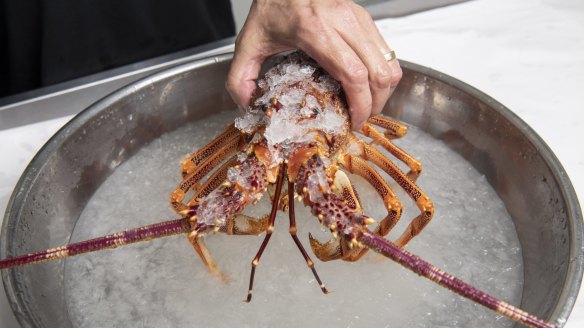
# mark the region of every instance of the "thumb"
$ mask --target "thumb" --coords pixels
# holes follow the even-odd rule
[[[244,107],[248,106],[252,95],[256,87],[256,81],[259,75],[262,65],[266,58],[280,52],[292,49],[291,47],[272,40],[263,33],[263,29],[255,24],[249,17],[236,40],[233,60],[227,77],[226,88],[237,105]]]
[[[237,105],[244,107],[248,105],[253,92],[257,86],[255,81],[258,77],[262,64],[267,56],[263,54],[260,50],[254,47],[255,40],[242,39],[238,39],[235,46],[235,52],[228,75],[226,83],[226,88]]]

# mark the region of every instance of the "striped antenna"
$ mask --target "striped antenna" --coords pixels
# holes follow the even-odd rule
[[[371,249],[389,258],[421,276],[431,280],[448,289],[464,297],[482,305],[506,317],[529,327],[542,328],[555,328],[556,326],[534,316],[494,297],[445,272],[420,258],[400,248],[387,240],[364,229],[360,229],[357,240]],[[71,244],[21,256],[0,260],[0,269],[5,269],[60,259],[67,257],[101,250],[114,248],[142,241],[146,241],[158,238],[190,232],[191,228],[188,219],[182,218],[124,231],[89,240]]]
[[[510,319],[529,327],[542,328],[554,328],[556,326],[534,316],[520,309],[498,299],[445,272],[420,258],[400,248],[391,242],[364,229],[360,229],[361,233],[357,236],[357,240],[371,249],[387,257],[419,275],[428,279],[462,296],[486,307]]]
[[[67,257],[107,249],[117,248],[117,247],[142,241],[152,240],[152,239],[190,232],[191,228],[188,219],[184,218],[150,225],[120,232],[89,240],[71,244],[21,256],[0,260],[0,269],[5,269],[37,263],[61,259]]]

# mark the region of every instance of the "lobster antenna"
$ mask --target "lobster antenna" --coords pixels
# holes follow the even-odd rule
[[[125,245],[183,233],[187,233],[191,231],[190,223],[187,218],[177,219],[178,220],[167,221],[133,229],[119,232],[93,239],[71,244],[21,256],[0,260],[0,269],[4,269],[22,266],[37,263],[51,261],[85,253],[114,248]]]
[[[482,305],[508,318],[530,327],[541,328],[553,328],[557,326],[546,322],[520,309],[498,299],[445,272],[420,258],[402,249],[383,238],[363,229],[357,236],[357,240],[371,249],[389,258],[421,276],[431,280],[448,289],[464,297]],[[71,244],[21,256],[0,260],[0,269],[7,269],[32,264],[56,260],[72,256],[106,249],[110,249],[142,241],[146,241],[158,238],[190,232],[191,228],[188,219],[182,218],[115,233],[93,239]]]
[[[420,258],[400,248],[394,244],[362,228],[356,239],[371,249],[389,258],[421,276],[431,280],[436,283],[464,297],[482,305],[506,317],[529,327],[542,328],[553,328],[557,326],[548,323],[520,309],[498,299],[445,272]]]

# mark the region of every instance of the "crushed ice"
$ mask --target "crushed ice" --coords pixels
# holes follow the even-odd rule
[[[197,213],[199,222],[207,226],[219,226],[224,225],[226,220],[239,210],[239,206],[244,203],[248,203],[254,200],[261,198],[262,193],[235,193],[229,196],[224,196],[222,188],[217,188],[202,200],[199,213]],[[250,162],[241,154],[237,156],[240,160],[239,165],[229,168],[226,179],[230,184],[239,185],[246,190],[252,190],[252,183],[255,171]],[[249,197],[246,199],[243,197]]]
[[[322,163],[319,167],[319,169],[315,170],[314,173],[309,176],[306,182],[306,185],[309,197],[312,202],[317,202],[320,198],[324,197],[322,190],[322,186],[328,186],[329,184],[328,178],[326,174],[324,167],[330,165],[330,160],[329,162],[327,158],[321,157]]]
[[[67,259],[64,264],[66,308],[72,327],[186,327],[195,325],[217,327],[292,326],[321,328],[350,322],[358,314],[360,327],[513,327],[509,320],[496,320],[493,314],[431,283],[423,281],[416,275],[370,252],[355,264],[342,261],[316,262],[317,270],[323,280],[334,292],[323,298],[316,286],[303,281],[313,279],[288,231],[287,214],[279,212],[276,227],[259,268],[253,301],[249,304],[241,303],[248,288],[250,262],[256,254],[263,237],[227,236],[219,233],[204,240],[221,270],[234,279],[227,285],[212,277],[182,235]],[[439,266],[488,290],[511,303],[521,303],[523,274],[521,249],[511,217],[495,191],[474,167],[441,141],[414,127],[408,131],[408,138],[397,139],[401,147],[418,156],[424,155],[425,172],[417,182],[435,200],[436,212],[442,214],[407,248]],[[73,242],[132,227],[155,223],[163,217],[173,217],[173,211],[165,204],[168,192],[176,188],[178,161],[186,154],[202,147],[223,127],[233,121],[235,111],[226,111],[185,126],[144,147],[135,155],[120,165],[95,193],[81,214],[72,235]],[[331,237],[327,227],[322,233],[320,223],[307,208],[297,203],[296,210],[298,236],[312,257],[308,244],[308,232],[323,242]],[[375,189],[356,176],[354,182],[367,215],[381,219],[388,214]],[[394,240],[420,211],[403,190],[394,189],[405,206],[402,217],[388,238]],[[271,211],[269,196],[255,206],[247,208],[247,215],[259,217]],[[143,180],[135,177],[149,177],[151,185],[145,187]],[[145,214],[136,216],[136,206]],[[481,253],[485,247],[490,250],[488,256]],[[510,272],[501,269],[515,267]]]
[[[303,53],[295,52],[284,58],[282,62],[268,70],[263,79],[258,81],[260,95],[247,110],[245,114],[236,120],[236,127],[246,133],[252,133],[261,127],[265,128],[263,135],[266,139],[274,161],[271,165],[278,165],[293,151],[302,145],[311,142],[321,132],[334,136],[345,133],[348,128],[345,124],[348,120],[348,114],[344,108],[337,108],[330,103],[322,103],[317,99],[327,93],[339,94],[340,90],[340,84],[325,72],[321,70],[317,64]]]

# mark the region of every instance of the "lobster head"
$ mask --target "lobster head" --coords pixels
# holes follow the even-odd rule
[[[299,152],[304,152],[308,149],[321,154],[327,156],[339,149],[350,131],[350,120],[346,103],[340,84],[325,71],[312,59],[302,52],[297,51],[285,56],[274,66],[265,73],[264,77],[258,80],[258,85],[250,105],[242,117],[235,120],[236,127],[241,131],[247,134],[258,133],[265,141],[272,167],[280,164],[285,161],[293,161]]]

